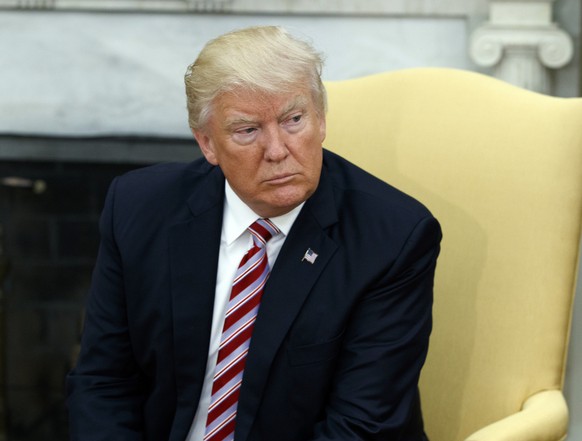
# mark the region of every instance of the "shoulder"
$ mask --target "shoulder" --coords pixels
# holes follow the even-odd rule
[[[137,190],[141,193],[146,193],[165,187],[170,187],[179,185],[185,181],[192,180],[207,174],[214,168],[202,158],[189,163],[183,163],[173,162],[156,164],[136,169],[126,173],[117,178],[117,185],[121,188],[126,188],[130,190]]]
[[[442,233],[439,223],[426,206],[416,199],[333,153],[325,152],[322,175],[332,189],[334,203],[337,214],[337,222],[329,230],[330,237],[343,248],[346,257],[352,265],[357,265],[350,256],[374,256],[372,260],[364,259],[366,265],[376,268],[381,272],[388,268],[396,269],[412,265],[419,256],[429,256],[432,262],[437,257]],[[401,262],[400,267],[394,262]]]
[[[200,159],[190,163],[167,163],[144,167],[129,172],[114,179],[110,187],[104,209],[114,217],[118,225],[136,225],[149,224],[153,228],[157,223],[174,222],[188,217],[190,212],[188,202],[192,199],[200,200],[207,199],[213,194],[218,194],[223,185],[221,173],[204,159]]]
[[[328,151],[324,151],[324,161],[323,172],[331,183],[339,212],[344,213],[349,212],[356,216],[360,214],[370,219],[385,219],[394,222],[400,221],[408,223],[417,221],[423,218],[431,218],[432,214],[423,204],[416,199],[364,170],[338,155]]]
[[[173,200],[183,200],[202,179],[215,169],[202,158],[190,163],[165,163],[148,166],[131,171],[116,178],[113,183],[110,191],[114,191],[116,200],[124,202],[124,205],[136,206],[142,203],[165,205]]]

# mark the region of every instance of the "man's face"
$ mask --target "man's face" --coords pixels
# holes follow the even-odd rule
[[[325,137],[325,117],[317,112],[308,87],[289,94],[275,95],[239,90],[220,95],[213,101],[213,109],[208,123],[204,129],[193,132],[207,160],[212,164],[219,166],[236,194],[254,211],[262,217],[274,217],[287,213],[311,196],[316,189],[319,181],[322,163],[322,143]]]

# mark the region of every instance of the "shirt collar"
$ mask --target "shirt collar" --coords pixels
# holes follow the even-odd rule
[[[225,182],[225,199],[222,232],[222,237],[228,246],[241,236],[252,223],[260,217],[240,199],[231,187],[226,179]],[[287,213],[278,217],[269,218],[281,231],[284,236],[287,236],[293,224],[305,202],[304,202]]]

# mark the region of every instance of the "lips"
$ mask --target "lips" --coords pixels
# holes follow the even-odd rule
[[[294,173],[289,173],[287,174],[283,174],[277,175],[271,178],[266,180],[267,184],[278,185],[285,184],[293,180],[296,174]]]

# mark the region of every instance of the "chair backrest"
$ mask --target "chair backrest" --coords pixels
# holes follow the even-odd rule
[[[329,105],[325,146],[422,201],[441,222],[444,236],[435,281],[434,327],[427,361],[420,383],[427,434],[434,441],[460,441],[479,428],[520,410],[522,403],[539,390],[562,389],[576,274],[582,207],[582,99],[554,98],[530,92],[480,74],[452,69],[422,68],[380,74],[358,79],[326,83]]]

